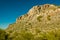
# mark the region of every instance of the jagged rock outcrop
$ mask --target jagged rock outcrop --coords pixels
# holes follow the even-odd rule
[[[38,33],[37,34],[41,32],[47,32],[51,30],[56,30],[60,29],[60,7],[56,6],[57,5],[47,4],[43,4],[45,5],[32,6],[34,7],[30,9],[27,14],[21,16],[17,18],[15,23],[14,24],[10,24],[8,28],[7,27],[6,32],[10,34],[10,36],[15,35],[13,34],[17,32],[18,33],[22,31],[22,30],[26,30],[27,32],[31,32],[32,34],[36,34],[37,31]]]

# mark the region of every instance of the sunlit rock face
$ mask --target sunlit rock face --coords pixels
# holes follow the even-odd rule
[[[28,14],[25,14],[17,18],[15,23],[9,25],[9,26],[6,30],[7,33],[11,33],[10,34],[11,37],[13,33],[13,36],[15,32],[19,32],[18,33],[22,30],[26,30],[27,32],[31,32],[32,34],[36,34],[36,32],[37,28],[40,32],[45,32],[55,29],[57,30],[60,29],[60,7],[56,6],[57,5],[47,4],[43,4],[45,5],[40,5],[34,6],[26,13]]]

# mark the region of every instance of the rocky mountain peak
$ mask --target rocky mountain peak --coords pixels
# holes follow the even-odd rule
[[[45,5],[40,5],[34,6],[26,13],[28,14],[23,15],[18,18],[17,18],[16,22],[19,22],[21,20],[25,20],[27,18],[29,20],[33,20],[34,16],[36,19],[36,17],[41,15],[42,17],[44,14],[45,18],[48,14],[50,16],[54,15],[58,15],[55,13],[60,12],[60,8],[57,6],[50,4],[43,4]]]

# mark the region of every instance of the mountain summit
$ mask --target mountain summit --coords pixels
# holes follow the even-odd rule
[[[29,33],[32,33],[33,35],[36,35],[35,38],[39,35],[39,33],[45,33],[51,31],[55,32],[55,30],[57,30],[60,29],[60,7],[59,6],[53,5],[52,4],[37,5],[37,6],[34,6],[27,12],[27,14],[25,14],[17,18],[15,23],[11,24],[8,27],[6,30],[7,33],[9,34],[9,36],[11,38],[11,37],[15,37],[15,39],[13,38],[15,40],[17,39],[19,40],[18,38],[18,36],[20,39],[21,35],[20,36],[18,34],[22,33],[22,32],[25,33],[25,31]],[[15,33],[18,33],[15,35]],[[21,40],[23,40],[22,38]],[[23,34],[22,34],[23,35]],[[17,36],[16,36],[17,35]]]

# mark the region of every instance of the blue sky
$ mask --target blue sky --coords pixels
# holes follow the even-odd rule
[[[7,28],[9,24],[13,23],[17,20],[15,19],[19,17],[19,16],[24,14],[28,12],[29,9],[36,5],[49,4],[51,4],[60,5],[60,0],[0,0],[0,27],[3,28]]]

